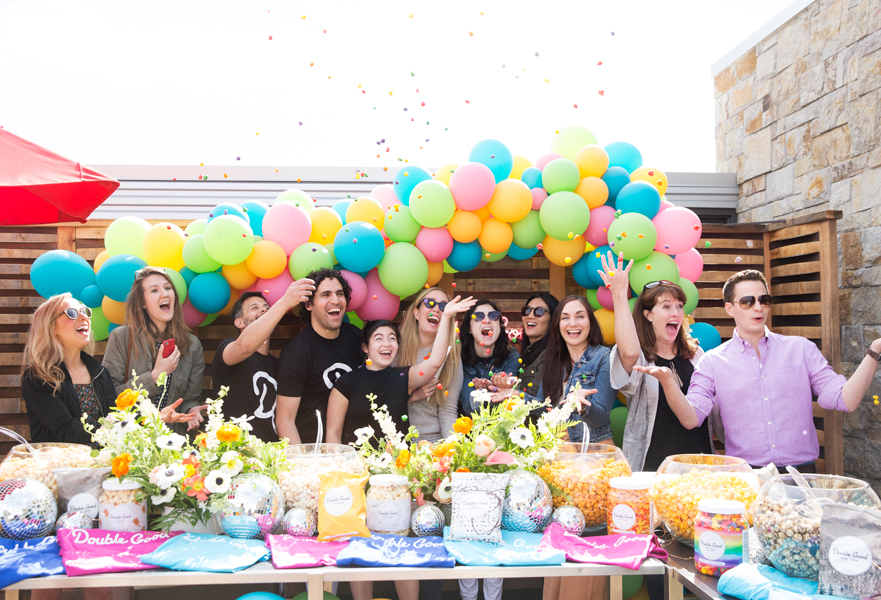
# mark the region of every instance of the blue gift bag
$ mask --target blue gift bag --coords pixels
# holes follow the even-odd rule
[[[434,536],[411,538],[396,535],[374,534],[371,538],[355,537],[350,540],[349,546],[341,551],[337,557],[337,566],[350,565],[374,567],[395,567],[399,566],[416,567],[443,567],[450,568],[455,566],[455,561],[447,552],[442,538]]]
[[[270,552],[263,540],[249,539],[236,539],[224,536],[194,533],[185,533],[169,540],[152,553],[142,556],[141,562],[159,567],[183,571],[236,572],[251,566],[260,561],[269,560]]]

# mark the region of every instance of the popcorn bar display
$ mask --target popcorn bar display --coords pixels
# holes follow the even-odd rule
[[[10,479],[25,478],[39,481],[45,485],[57,496],[57,483],[52,471],[56,469],[67,468],[87,468],[92,466],[94,459],[90,456],[91,448],[85,445],[58,443],[31,444],[38,451],[34,454],[28,452],[24,446],[14,446],[0,465],[0,482]]]

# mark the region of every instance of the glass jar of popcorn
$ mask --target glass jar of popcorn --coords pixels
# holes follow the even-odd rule
[[[286,454],[289,470],[278,473],[278,482],[285,496],[285,509],[300,508],[310,511],[317,517],[320,485],[318,474],[334,471],[342,471],[360,475],[365,469],[363,463],[353,447],[340,444],[320,444],[317,453],[315,444],[302,444],[286,447]]]
[[[14,446],[0,464],[0,482],[15,478],[26,478],[39,481],[44,484],[57,496],[57,483],[52,470],[63,468],[87,468],[93,465],[94,460],[91,456],[91,448],[85,445],[64,443],[35,443],[30,445],[37,451],[31,454],[24,445]]]
[[[371,476],[369,480],[369,487],[366,494],[367,509],[366,520],[367,528],[373,533],[391,534],[407,536],[410,528],[411,504],[411,496],[407,483],[406,477],[397,475],[384,474]]]
[[[651,485],[651,480],[646,478],[632,477],[615,477],[609,481],[610,489],[608,495],[608,522],[607,526],[609,534],[631,533],[636,534],[651,534],[653,530],[653,514],[649,489]]]
[[[118,478],[109,478],[102,483],[103,492],[99,500],[99,518],[100,528],[106,530],[136,532],[146,530],[147,522],[146,511],[147,507],[146,496],[140,483],[129,480],[121,482]]]

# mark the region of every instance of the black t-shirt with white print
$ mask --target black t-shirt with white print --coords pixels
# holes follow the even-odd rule
[[[243,416],[255,416],[250,422],[255,436],[266,442],[279,441],[275,421],[277,387],[278,359],[272,356],[255,352],[245,360],[235,365],[227,365],[223,360],[223,350],[237,338],[229,338],[220,343],[215,354],[212,366],[212,380],[215,396],[218,394],[221,386],[230,386],[223,405],[223,413],[226,420]]]

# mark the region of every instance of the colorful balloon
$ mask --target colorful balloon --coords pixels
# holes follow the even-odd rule
[[[232,289],[241,290],[249,288],[256,283],[258,277],[247,268],[246,262],[242,262],[234,265],[223,265],[222,270],[222,274],[229,284]]]
[[[108,338],[111,330],[115,325],[108,320],[100,307],[93,307],[91,320],[90,329],[92,336],[95,341],[102,341]]]
[[[603,308],[598,301],[597,297],[598,289],[589,288],[585,290],[585,296],[588,302],[594,311],[599,310]],[[582,261],[578,264],[584,263],[586,261]]]
[[[594,315],[600,327],[603,337],[604,345],[612,346],[616,343],[614,327],[614,312],[605,308],[601,308],[601,309],[594,311]]]
[[[287,201],[278,201],[268,210],[264,218],[263,225],[264,239],[275,242],[281,246],[287,257],[300,245],[308,241],[311,236],[312,230],[311,218],[307,212],[297,207],[295,202]]]
[[[439,262],[428,262],[428,276],[425,284],[431,287],[436,285],[440,282],[444,274],[443,261]]]
[[[662,198],[668,189],[668,179],[665,173],[659,169],[650,167],[641,167],[634,170],[631,174],[631,181],[645,181],[653,185]]]
[[[276,198],[273,205],[274,206],[280,203],[289,203],[304,210],[308,213],[312,212],[314,200],[306,192],[296,189],[292,189],[281,192]]]
[[[606,151],[601,147],[597,145],[588,145],[583,147],[577,152],[573,161],[579,167],[581,178],[592,177],[601,177],[607,170],[609,166],[609,157]]]
[[[395,242],[406,242],[413,243],[422,227],[412,216],[410,207],[402,204],[396,203],[392,208],[387,210],[385,217],[385,224],[383,232],[389,239]]]
[[[276,277],[284,271],[288,264],[288,260],[284,250],[280,245],[272,241],[264,240],[256,243],[253,248],[251,253],[246,260],[247,269],[260,279],[271,279]]]
[[[90,308],[100,307],[105,296],[103,292],[98,285],[92,284],[82,289],[78,298],[81,302]]]
[[[231,203],[222,203],[215,206],[209,213],[207,221],[209,224],[218,217],[232,215],[240,218],[247,223],[249,223],[250,219],[246,212],[238,205]]]
[[[629,174],[642,166],[642,155],[636,147],[626,142],[614,142],[604,147],[609,156],[610,166],[617,166],[626,170]]]
[[[508,251],[508,256],[516,260],[526,260],[532,258],[538,252],[538,248],[534,246],[527,248],[523,248],[514,243],[512,243]]]
[[[143,241],[151,226],[147,221],[141,218],[132,216],[126,216],[114,220],[108,227],[105,233],[104,240],[105,248],[111,256],[120,255],[131,255],[146,261],[143,251]]]
[[[455,171],[459,168],[459,165],[451,163],[442,166],[438,168],[434,175],[434,180],[439,181],[449,186],[450,184],[451,177]]]
[[[656,242],[655,249],[671,255],[677,255],[694,248],[698,243],[702,234],[702,225],[698,216],[692,211],[684,207],[673,207],[658,214],[653,221],[658,233]]]
[[[603,174],[602,179],[607,185],[609,192],[609,200],[614,201],[622,188],[626,185],[630,183],[630,176],[628,172],[621,167],[616,166],[612,166]]]
[[[503,258],[507,257],[508,250],[507,248],[501,252],[495,253],[490,252],[486,249],[482,247],[482,254],[481,261],[489,263],[497,262]]]
[[[233,215],[224,215],[215,218],[209,222],[203,235],[203,242],[205,250],[212,259],[223,265],[237,264],[245,261],[253,249],[254,243],[254,237],[249,225],[242,219]]]
[[[655,281],[665,280],[678,284],[680,279],[678,268],[673,260],[670,256],[653,250],[649,255],[639,260],[635,261],[631,269],[629,280],[634,293],[638,295],[642,293],[645,284]]]
[[[377,268],[379,277],[382,284],[388,291],[400,297],[407,297],[417,292],[425,285],[428,275],[428,264],[423,254],[412,244],[402,242],[394,244],[387,248],[383,258]]]
[[[492,218],[484,223],[481,233],[478,239],[481,246],[485,251],[493,254],[506,252],[514,238],[511,226],[507,223],[498,219]],[[483,260],[487,260],[484,256]]]
[[[385,249],[385,245],[382,235],[378,229],[370,224],[362,222],[355,222],[346,225],[338,232],[334,244],[334,252],[337,260],[343,268],[358,273],[364,273],[376,267],[382,259]]]
[[[411,215],[417,222],[426,227],[441,227],[447,224],[456,212],[456,205],[452,194],[447,186],[440,182],[434,181],[423,181],[416,185],[411,192],[409,203]]]
[[[551,146],[552,151],[570,160],[575,158],[579,150],[585,146],[597,144],[597,140],[593,133],[583,127],[575,125],[571,125],[562,128],[556,133],[552,139]]]
[[[449,179],[449,189],[453,196],[456,206],[460,209],[470,211],[479,209],[487,205],[493,197],[496,187],[495,177],[490,168],[480,162],[469,162],[455,170]]]
[[[128,255],[114,255],[104,262],[97,274],[96,279],[97,283],[105,295],[118,302],[125,302],[134,282],[136,271],[148,265],[145,261],[137,257]]]
[[[513,235],[513,243],[523,249],[534,248],[543,241],[547,234],[542,228],[540,220],[540,214],[538,210],[530,210],[528,214],[522,219],[511,224]]]
[[[333,203],[331,207],[340,217],[342,224],[346,224],[346,214],[348,207],[351,203],[351,199],[344,199]]]
[[[372,269],[365,278],[365,282],[367,290],[367,298],[361,307],[356,312],[357,316],[365,322],[370,320],[379,319],[386,319],[390,320],[395,318],[400,306],[400,298],[383,287],[377,269]]]
[[[100,267],[111,255],[106,250],[102,250],[95,258],[93,262],[92,269],[96,274]]]
[[[586,257],[583,266],[578,268],[578,275],[576,278],[576,268],[573,266],[573,276],[578,284],[587,288],[596,288],[603,287],[604,283],[598,272],[602,270],[602,264],[601,257],[607,256],[611,248],[607,245],[597,247],[586,253]]]
[[[351,297],[346,309],[350,311],[355,311],[360,308],[367,298],[367,288],[364,279],[359,275],[347,270],[339,271],[349,284],[352,290]]]
[[[316,207],[310,214],[312,222],[312,229],[310,237],[308,241],[320,244],[325,244],[333,242],[336,234],[343,224],[342,220],[336,211],[328,207]]]
[[[566,158],[560,158],[552,161],[545,166],[542,175],[543,188],[551,195],[560,191],[574,192],[581,180],[579,169],[572,161]]]
[[[614,303],[612,294],[610,290],[604,286],[600,286],[597,290],[597,300],[603,309],[604,308],[614,311]],[[627,295],[628,299],[632,297],[632,290],[628,289]]]
[[[529,167],[522,172],[520,178],[530,189],[541,188],[543,187],[542,182],[542,172],[540,169],[533,167]]]
[[[608,206],[600,206],[590,211],[590,222],[584,234],[584,239],[594,246],[607,245],[608,228],[615,219],[615,208]]]
[[[514,179],[507,179],[497,184],[488,206],[491,215],[497,219],[508,223],[517,221],[524,218],[532,208],[533,198],[530,190],[522,181]]]
[[[354,199],[347,209],[346,216],[346,222],[349,223],[360,221],[372,224],[378,229],[382,230],[384,224],[385,216],[383,208],[379,201],[369,197],[363,197]]]
[[[535,167],[541,171],[543,171],[547,164],[556,159],[563,158],[561,155],[553,152],[551,152],[540,157],[535,163]]]
[[[421,182],[432,180],[431,174],[421,167],[409,166],[405,166],[398,170],[394,177],[394,191],[399,201],[405,205],[409,205],[412,190]]]
[[[560,240],[572,240],[576,235],[580,237],[588,227],[590,219],[590,211],[587,205],[581,197],[573,192],[561,191],[550,195],[543,203],[539,212],[542,229],[551,237]]]
[[[375,199],[386,211],[389,207],[401,203],[397,196],[393,184],[381,184],[373,189],[368,195],[369,197]]]
[[[585,244],[583,240],[568,240],[564,241],[556,239],[548,235],[542,243],[544,254],[548,259],[552,263],[559,266],[572,266],[576,265],[585,253]]]
[[[477,214],[473,212],[458,210],[447,225],[447,227],[454,241],[462,243],[468,243],[476,240],[479,236],[482,228],[483,222]]]
[[[699,293],[694,283],[684,278],[680,277],[678,284],[683,290],[686,296],[686,301],[683,309],[685,314],[690,315],[694,311],[698,304],[699,300]]]
[[[416,237],[415,243],[415,247],[420,250],[428,262],[440,263],[447,258],[452,251],[454,241],[448,229],[443,227],[438,228],[423,228]]]
[[[180,272],[167,267],[162,270],[164,270],[174,286],[179,304],[183,304],[187,296],[187,290],[188,283]]]
[[[524,170],[532,166],[531,162],[526,158],[518,155],[514,155],[513,160],[512,171],[508,178],[520,179],[522,174]]]
[[[199,311],[193,306],[189,299],[187,299],[182,308],[185,323],[187,327],[194,328],[199,326],[204,321],[207,316],[206,314]]]
[[[699,280],[702,273],[704,264],[701,256],[697,249],[691,248],[690,250],[676,255],[674,259],[679,269],[680,277],[695,282]]]
[[[547,191],[542,188],[534,188],[530,190],[532,195],[532,210],[540,210],[542,203],[547,199],[548,195]]]
[[[690,325],[690,335],[697,340],[701,349],[706,352],[721,345],[721,336],[718,330],[713,326],[707,323],[699,322]]]
[[[197,311],[207,314],[216,313],[223,309],[229,300],[231,292],[229,283],[220,273],[200,273],[193,280],[188,289],[188,300]]]
[[[184,243],[186,239],[184,231],[176,225],[169,223],[159,223],[148,230],[143,239],[143,254],[148,264],[155,266],[168,267],[175,269],[183,268],[184,264],[181,254]]]
[[[195,235],[204,233],[205,229],[207,226],[207,219],[198,219],[193,221],[186,227],[184,231],[187,237]]]
[[[332,269],[334,264],[334,258],[330,251],[321,244],[308,242],[298,247],[290,256],[289,265],[289,270],[294,280],[298,280],[308,276],[312,271],[324,268],[328,269]]]
[[[616,198],[616,208],[623,213],[639,213],[652,220],[657,215],[660,208],[661,200],[656,188],[652,184],[639,180],[627,184],[620,190]]]
[[[281,274],[274,278],[268,279],[258,279],[255,290],[261,292],[266,300],[270,305],[274,305],[286,292],[290,285],[294,280],[289,271],[286,268]],[[300,310],[306,310],[301,304]]]
[[[105,296],[100,307],[102,310],[103,316],[111,323],[119,325],[124,324],[126,303],[117,301]]]
[[[468,243],[455,242],[453,250],[446,261],[451,268],[459,272],[464,272],[472,270],[479,264],[482,256],[482,249],[478,241],[473,241]]]
[[[608,228],[607,240],[615,255],[623,254],[625,260],[639,260],[648,255],[654,247],[657,239],[657,233],[651,220],[639,213],[622,214],[611,222]]]
[[[44,298],[48,298],[54,295],[69,292],[76,298],[82,301],[81,292],[87,287],[96,284],[96,274],[86,260],[75,253],[65,250],[50,250],[40,255],[31,266],[30,273],[30,278],[35,290]]]
[[[590,176],[582,179],[575,190],[575,193],[582,197],[591,210],[602,206],[608,201],[609,195],[609,190],[607,184],[601,178]]]
[[[513,168],[513,156],[509,149],[500,141],[491,139],[487,139],[475,144],[469,154],[469,162],[475,162],[485,164],[493,173],[496,184],[507,178],[511,175]]]
[[[241,204],[242,209],[245,211],[248,217],[248,222],[254,235],[263,237],[262,228],[263,220],[270,207],[265,203],[261,201],[253,200],[255,201],[248,201]]]

